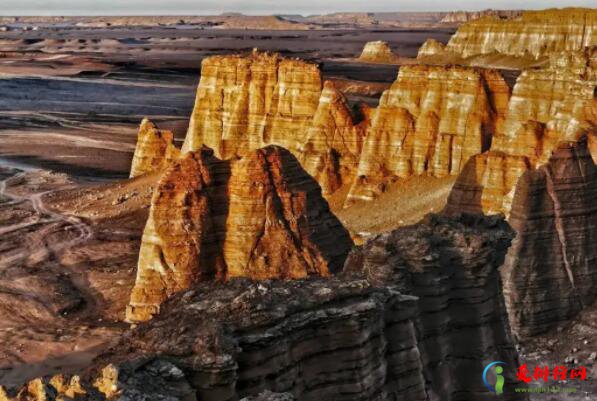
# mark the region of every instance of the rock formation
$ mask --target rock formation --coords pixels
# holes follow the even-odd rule
[[[366,43],[360,56],[359,59],[361,61],[377,63],[394,63],[398,61],[398,56],[392,50],[387,42],[383,41],[375,41]]]
[[[249,57],[235,56],[211,57],[204,59],[195,105],[186,139],[182,149],[183,153],[199,149],[203,145],[213,148],[217,157],[227,159],[243,155],[249,151],[273,144],[287,148],[304,164],[308,172],[319,180],[325,194],[331,193],[346,179],[343,174],[354,173],[355,158],[360,153],[364,124],[358,124],[344,97],[331,82],[322,83],[321,73],[317,65],[294,59],[285,59],[276,54],[254,52]]]
[[[421,223],[377,236],[350,254],[345,265],[346,275],[363,274],[371,282],[377,285],[395,286],[401,293],[416,296],[418,307],[417,323],[418,335],[418,350],[421,356],[424,377],[428,383],[427,393],[430,400],[485,400],[487,396],[481,382],[470,377],[470,372],[483,371],[483,364],[499,359],[514,367],[518,362],[511,341],[498,270],[514,233],[504,221],[496,217],[487,218],[470,215],[461,215],[452,220],[436,215],[428,215]]]
[[[132,163],[130,174],[131,178],[151,172],[162,171],[174,160],[179,157],[179,151],[173,143],[173,133],[170,131],[160,130],[150,121],[146,118],[142,122],[139,129],[137,143]]]
[[[444,54],[445,50],[445,45],[442,43],[432,38],[427,39],[419,49],[417,56],[417,59],[423,59],[427,57]]]
[[[564,51],[581,51],[586,47],[597,45],[597,9],[555,9],[539,11],[524,11],[519,18],[503,20],[495,17],[484,17],[462,25],[453,36],[446,47],[447,51],[465,58],[482,55],[498,54],[523,58],[538,59],[552,53]]]
[[[587,134],[592,142],[597,134],[597,125],[592,115],[592,110],[595,106],[594,94],[597,83],[595,64],[597,53],[593,48],[583,52],[571,53],[567,52],[552,55],[549,66],[542,69],[524,71],[516,81],[502,128],[496,131],[490,151],[471,158],[456,183],[448,203],[448,210],[457,212],[461,211],[508,214],[514,188],[519,177],[526,171],[545,163],[559,143],[563,141],[577,141],[582,135]]]
[[[499,10],[487,9],[489,10],[475,11],[462,11],[450,12],[441,19],[440,23],[449,25],[466,23],[485,17],[493,17],[499,19],[512,19],[520,16],[522,12],[518,10]]]
[[[501,129],[505,116],[509,94],[509,88],[499,73],[492,70],[478,70],[461,67],[402,66],[395,84],[383,94],[378,108],[374,111],[361,154],[356,178],[348,196],[348,201],[370,200],[383,191],[386,184],[396,179],[425,174],[438,177],[458,174],[469,157],[488,149],[493,133]]]
[[[597,134],[595,122],[591,111],[595,103],[594,93],[597,83],[594,66],[595,52],[588,50],[584,52],[568,52],[552,55],[550,65],[544,69],[524,71],[515,85],[503,129],[494,136],[491,150],[471,158],[454,185],[445,210],[447,214],[457,214],[463,211],[492,214],[497,213],[507,214],[518,235],[502,270],[505,296],[512,328],[522,338],[543,332],[574,315],[594,298],[593,286],[596,266],[592,243],[596,235],[595,212],[590,199],[595,199],[595,166],[586,143],[594,141]]]
[[[142,240],[136,282],[127,311],[127,319],[131,321],[147,320],[159,310],[160,303],[173,293],[188,288],[197,281],[248,277],[254,279],[294,279],[317,275],[326,276],[339,270],[352,244],[350,237],[335,216],[331,213],[318,185],[301,167],[299,163],[288,151],[276,146],[248,152],[241,160],[226,161],[218,160],[208,148],[188,153],[168,169],[161,178],[153,197],[149,216]]]
[[[183,153],[196,150],[205,145],[214,149],[216,157],[228,159],[269,144],[276,144],[295,152],[304,140],[311,121],[317,109],[322,88],[321,75],[317,65],[298,60],[281,58],[280,55],[255,52],[248,57],[236,56],[215,56],[204,59],[202,63],[202,73],[195,104],[187,135],[182,149]]]
[[[190,386],[195,389],[199,400],[223,401],[256,395],[266,390],[292,393],[298,401],[326,398],[341,400],[483,400],[489,395],[475,373],[481,371],[484,362],[498,360],[517,366],[516,354],[510,340],[497,267],[501,264],[513,233],[499,218],[462,216],[455,220],[431,216],[420,224],[377,237],[350,255],[343,274],[334,277],[292,281],[272,280],[257,282],[239,278],[222,283],[197,282],[189,290],[177,293],[163,303],[159,314],[150,321],[140,324],[96,363],[136,366],[147,360],[167,360],[183,371]],[[511,393],[504,399],[525,399]],[[103,377],[118,376],[104,373]]]
[[[347,204],[360,200],[371,200],[384,190],[385,186],[396,179],[425,174],[436,177],[458,174],[469,157],[488,149],[493,134],[502,128],[510,90],[498,71],[456,67],[402,66],[395,84],[383,94],[379,108],[370,110],[363,106],[358,110],[352,110],[343,94],[330,81],[322,84],[321,73],[316,65],[256,51],[248,57],[234,56],[204,58],[195,106],[182,153],[196,150],[205,145],[214,149],[215,156],[225,160],[240,157],[250,151],[271,144],[283,146],[296,156],[308,173],[318,181],[326,197],[343,187],[350,188]]]
[[[576,315],[584,306],[591,305],[595,297],[595,286],[597,282],[597,250],[595,246],[597,239],[597,169],[587,149],[586,139],[576,143],[562,143],[554,152],[547,163],[535,170],[527,171],[518,181],[513,199],[509,221],[518,234],[509,251],[504,265],[501,270],[505,297],[513,330],[522,337],[538,334]]]

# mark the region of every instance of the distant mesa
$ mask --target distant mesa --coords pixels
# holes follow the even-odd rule
[[[514,18],[503,18],[493,15],[487,16],[462,24],[452,37],[443,52],[438,52],[439,48],[426,45],[420,49],[418,59],[425,62],[467,63],[471,65],[497,64],[510,65],[518,68],[532,65],[538,61],[544,61],[552,54],[564,51],[583,51],[586,47],[597,46],[597,9],[566,8],[537,11],[525,11]],[[438,54],[442,57],[430,58],[431,54]]]
[[[383,41],[375,41],[366,43],[360,56],[359,59],[361,61],[377,63],[395,63],[399,61],[398,55],[394,53],[387,42]]]

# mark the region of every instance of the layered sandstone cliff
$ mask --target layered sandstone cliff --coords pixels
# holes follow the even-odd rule
[[[226,280],[235,277],[248,277],[254,279],[296,279],[314,275],[327,276],[339,270],[352,244],[349,235],[329,209],[327,202],[322,198],[320,187],[302,168],[297,160],[285,149],[273,145],[262,149],[249,152],[241,159],[230,161],[217,159],[211,150],[204,148],[197,152],[190,152],[165,171],[154,193],[149,216],[142,240],[136,282],[127,311],[127,319],[131,321],[146,320],[158,311],[160,303],[174,293],[188,288],[198,281]]]
[[[505,213],[518,234],[503,269],[504,291],[513,330],[522,338],[543,332],[573,316],[594,298],[595,257],[591,243],[596,235],[595,212],[590,200],[595,198],[595,166],[590,154],[588,143],[594,143],[597,133],[597,128],[592,113],[595,103],[595,49],[588,49],[583,52],[566,52],[552,55],[549,67],[523,72],[515,85],[503,129],[494,136],[491,150],[471,158],[454,185],[445,210],[449,215],[465,211],[491,214]]]
[[[394,63],[398,61],[398,56],[392,50],[388,43],[384,41],[375,41],[366,43],[360,56],[359,59],[361,61],[377,63]]]
[[[458,179],[448,202],[447,210],[492,213],[509,213],[514,188],[520,176],[527,170],[535,168],[547,162],[552,152],[560,142],[576,141],[586,134],[589,138],[589,142],[593,144],[597,133],[597,123],[593,116],[593,111],[596,106],[595,91],[597,84],[597,76],[595,68],[597,53],[594,49],[588,49],[582,52],[566,52],[553,55],[547,68],[525,71],[518,77],[509,103],[505,123],[495,133],[490,151],[473,156],[468,162]]]
[[[139,129],[137,143],[132,163],[130,174],[131,178],[151,172],[162,171],[174,160],[179,157],[179,151],[174,144],[174,137],[172,131],[160,130],[149,119],[144,119],[141,124]]]
[[[202,74],[187,136],[182,148],[183,153],[196,150],[205,145],[213,149],[217,157],[227,159],[243,155],[249,151],[273,144],[287,148],[303,163],[308,172],[319,180],[325,193],[331,193],[344,181],[350,180],[343,174],[354,172],[355,159],[360,152],[364,127],[358,122],[343,95],[329,82],[323,83],[318,65],[294,59],[286,59],[276,54],[254,52],[248,57],[237,56],[209,57],[202,62]]]
[[[470,157],[489,148],[493,134],[501,129],[505,116],[509,95],[509,88],[499,73],[492,70],[479,70],[462,67],[402,66],[395,84],[383,94],[378,108],[374,111],[361,154],[355,180],[348,196],[348,203],[360,200],[371,200],[384,190],[387,184],[398,179],[423,174],[438,177],[458,174]]]
[[[597,169],[588,151],[586,139],[576,143],[563,143],[554,151],[547,164],[535,170],[526,172],[518,181],[513,198],[509,222],[518,234],[511,247],[501,271],[504,284],[504,293],[513,330],[521,337],[538,334],[576,315],[584,306],[591,305],[596,295],[595,286],[597,282],[597,249],[594,244],[597,240]]]
[[[498,54],[523,58],[538,59],[555,52],[568,51],[581,51],[586,47],[597,45],[597,10],[593,9],[555,9],[539,11],[526,11],[518,18],[504,20],[492,17],[484,17],[461,25],[446,47],[446,51],[464,58],[482,55]]]
[[[500,19],[512,19],[518,17],[522,14],[522,11],[516,10],[500,10],[486,9],[488,10],[476,11],[459,11],[451,12],[446,15],[441,19],[440,23],[445,24],[460,24],[473,21],[485,17],[492,17]]]
[[[318,181],[326,197],[343,187],[350,188],[347,204],[360,200],[371,200],[384,191],[387,184],[398,179],[421,175],[440,177],[458,174],[469,157],[488,149],[492,136],[502,128],[510,90],[498,71],[456,67],[402,66],[395,84],[383,94],[378,109],[352,109],[343,94],[330,81],[322,84],[321,73],[316,65],[265,53],[254,52],[247,57],[235,56],[205,58],[195,105],[188,132],[182,150],[183,154],[208,145],[220,159],[232,159],[269,144],[283,146],[295,155],[307,172]]]

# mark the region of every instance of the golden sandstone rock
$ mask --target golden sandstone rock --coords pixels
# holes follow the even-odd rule
[[[445,50],[450,53],[458,55],[463,58],[482,55],[498,54],[535,59],[560,51],[581,51],[586,47],[597,45],[597,10],[593,9],[569,8],[538,11],[526,11],[518,18],[504,20],[492,17],[484,17],[462,25],[450,40]]]
[[[303,169],[291,153],[280,147],[271,146],[249,152],[243,158],[226,161],[218,160],[208,148],[187,154],[164,172],[155,192],[142,241],[136,282],[127,311],[127,321],[145,321],[158,311],[160,303],[173,293],[188,288],[196,281],[246,277],[254,279],[293,279],[316,275],[326,276],[340,269],[352,245],[349,235],[329,209],[318,185]]]
[[[547,162],[553,150],[562,142],[575,142],[587,133],[590,142],[594,144],[597,126],[592,114],[595,103],[594,93],[597,85],[596,72],[594,66],[596,54],[595,49],[582,52],[557,54],[552,55],[550,65],[544,69],[524,71],[518,78],[509,103],[506,120],[502,128],[496,131],[490,151],[471,158],[455,184],[447,206],[449,211],[464,211],[509,214],[511,202],[518,179],[525,171],[534,169]]]
[[[382,192],[387,184],[396,179],[425,174],[437,177],[458,174],[469,157],[488,149],[493,133],[499,130],[504,121],[510,90],[498,71],[458,67],[403,66],[394,85],[384,93],[377,109],[369,110],[365,107],[356,112],[352,110],[343,94],[329,81],[322,84],[321,73],[316,65],[264,53],[255,52],[248,57],[232,56],[206,58],[203,62],[201,78],[188,132],[182,150],[182,154],[207,146],[213,149],[217,158],[228,159],[245,155],[249,151],[271,144],[285,147],[299,160],[307,172],[318,180],[326,197],[342,187],[351,187],[347,204],[360,200],[370,200]]]
[[[387,42],[383,41],[375,41],[366,43],[360,56],[359,60],[367,62],[380,63],[394,63],[398,61],[399,57],[392,50]]]
[[[196,150],[205,145],[213,149],[217,157],[227,159],[243,155],[250,151],[271,144],[282,146],[290,151],[302,162],[309,173],[319,179],[325,194],[332,193],[344,180],[342,175],[355,172],[349,167],[356,164],[355,157],[360,151],[364,128],[353,120],[352,112],[343,95],[335,89],[331,82],[322,83],[321,72],[315,64],[254,51],[249,57],[235,56],[220,56],[205,58],[202,64],[202,74],[188,132],[182,148],[183,153]]]
[[[379,107],[374,111],[360,158],[356,179],[348,196],[348,202],[359,200],[370,200],[383,191],[386,184],[396,179],[425,174],[437,177],[456,175],[460,172],[469,157],[488,149],[493,133],[503,125],[509,94],[509,88],[499,73],[492,70],[481,70],[464,67],[402,66],[397,81],[382,96]]]
[[[137,144],[133,158],[130,175],[131,178],[148,173],[165,169],[171,162],[179,156],[179,151],[173,143],[173,133],[169,131],[158,130],[156,126],[146,118],[142,122],[139,129]]]

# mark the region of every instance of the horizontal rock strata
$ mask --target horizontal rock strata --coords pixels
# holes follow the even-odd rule
[[[505,121],[494,137],[490,151],[476,156],[470,159],[456,183],[448,202],[447,209],[457,213],[461,211],[508,214],[514,189],[518,179],[525,171],[535,168],[547,162],[552,152],[560,142],[576,141],[586,134],[592,144],[597,136],[597,122],[593,117],[593,108],[597,107],[594,93],[597,86],[597,75],[595,67],[597,52],[593,49],[575,53],[563,53],[552,55],[551,63],[544,69],[524,71],[517,80],[509,103]]]
[[[361,200],[371,200],[385,190],[387,184],[397,179],[424,174],[439,177],[458,174],[469,157],[488,149],[493,134],[502,128],[510,92],[509,87],[497,71],[457,67],[402,66],[395,84],[383,94],[379,108],[353,110],[342,93],[330,82],[322,82],[321,73],[317,66],[303,61],[283,58],[276,54],[254,52],[248,56],[221,56],[206,58],[202,65],[202,75],[188,132],[181,153],[198,150],[204,145],[214,149],[215,156],[222,159],[241,157],[250,151],[271,144],[283,146],[296,156],[307,172],[318,181],[326,197],[343,187],[350,189],[346,205]]]
[[[380,285],[394,285],[400,292],[418,297],[418,347],[423,365],[423,374],[428,384],[428,396],[430,400],[486,400],[488,396],[481,381],[470,372],[482,372],[484,364],[497,360],[503,361],[510,366],[517,366],[517,357],[512,345],[498,269],[513,236],[513,232],[503,220],[470,215],[461,215],[452,220],[436,215],[429,215],[421,223],[377,236],[350,254],[345,265],[345,273],[351,277],[364,274],[370,282]],[[513,393],[502,396],[517,398]]]
[[[199,400],[222,401],[254,396],[266,390],[291,394],[299,401],[326,398],[335,400],[404,400],[484,400],[489,393],[471,372],[481,371],[485,361],[500,360],[516,367],[516,354],[510,341],[497,266],[501,263],[512,236],[510,228],[501,219],[463,216],[455,220],[432,216],[420,224],[377,237],[351,254],[342,275],[329,278],[313,278],[306,280],[253,282],[240,277],[224,283],[196,282],[190,290],[178,293],[164,302],[158,315],[134,329],[113,350],[98,361],[119,366],[125,361],[168,360],[185,372],[188,383],[195,389]],[[526,399],[510,393],[505,399]]]
[[[469,157],[488,149],[494,132],[500,129],[505,117],[510,89],[497,71],[460,67],[404,66],[400,69],[397,81],[382,96],[379,107],[372,113],[372,118],[363,147],[355,180],[348,196],[348,203],[360,200],[370,200],[382,192],[388,183],[397,179],[424,174],[439,177],[459,174]]]
[[[235,56],[220,56],[205,58],[202,64],[202,74],[188,132],[182,149],[183,153],[199,149],[203,145],[213,148],[217,157],[226,159],[243,155],[249,151],[273,144],[287,148],[303,163],[308,172],[319,180],[325,194],[334,192],[343,180],[351,180],[343,175],[355,172],[356,158],[360,152],[363,133],[363,124],[359,124],[343,95],[329,82],[323,83],[318,65],[294,59],[286,59],[276,54],[254,52],[249,57]]]
[[[350,237],[337,218],[331,213],[318,185],[301,167],[298,161],[287,151],[279,147],[272,146],[247,153],[242,159],[227,161],[218,160],[208,148],[195,152],[190,152],[165,171],[154,193],[141,247],[136,282],[127,311],[127,319],[131,321],[147,320],[159,310],[160,303],[173,293],[188,288],[197,281],[225,280],[234,277],[294,279],[315,275],[326,276],[339,270],[352,244]]]
[[[518,57],[536,59],[547,56],[551,53],[565,51],[581,51],[586,47],[597,45],[597,9],[571,9],[555,9],[539,11],[526,11],[518,18],[509,19],[505,20],[493,17],[485,17],[461,25],[451,39],[446,47],[446,51],[464,58],[481,55],[499,54]]]
[[[149,173],[164,170],[172,161],[179,157],[179,151],[174,144],[173,139],[173,133],[170,131],[159,130],[150,120],[144,119],[140,125],[137,142],[130,173],[130,178]]]
[[[516,185],[509,222],[518,234],[501,270],[504,284],[504,291],[513,330],[522,337],[538,334],[574,316],[586,305],[591,305],[596,295],[595,286],[597,282],[597,249],[594,244],[597,240],[597,169],[588,152],[586,140],[578,143],[562,144],[555,150],[548,163],[535,170],[524,173]]]
[[[597,127],[592,111],[595,106],[594,92],[597,86],[594,48],[580,52],[565,52],[551,55],[550,65],[542,69],[525,71],[519,77],[514,88],[503,130],[498,132],[493,139],[491,150],[471,158],[458,178],[449,197],[445,212],[449,214],[457,214],[463,211],[492,214],[501,213],[507,215],[518,235],[502,270],[505,296],[512,328],[519,337],[523,338],[543,332],[574,315],[595,296],[593,290],[595,257],[591,243],[596,235],[595,211],[588,199],[595,199],[595,167],[587,146],[597,139]]]

